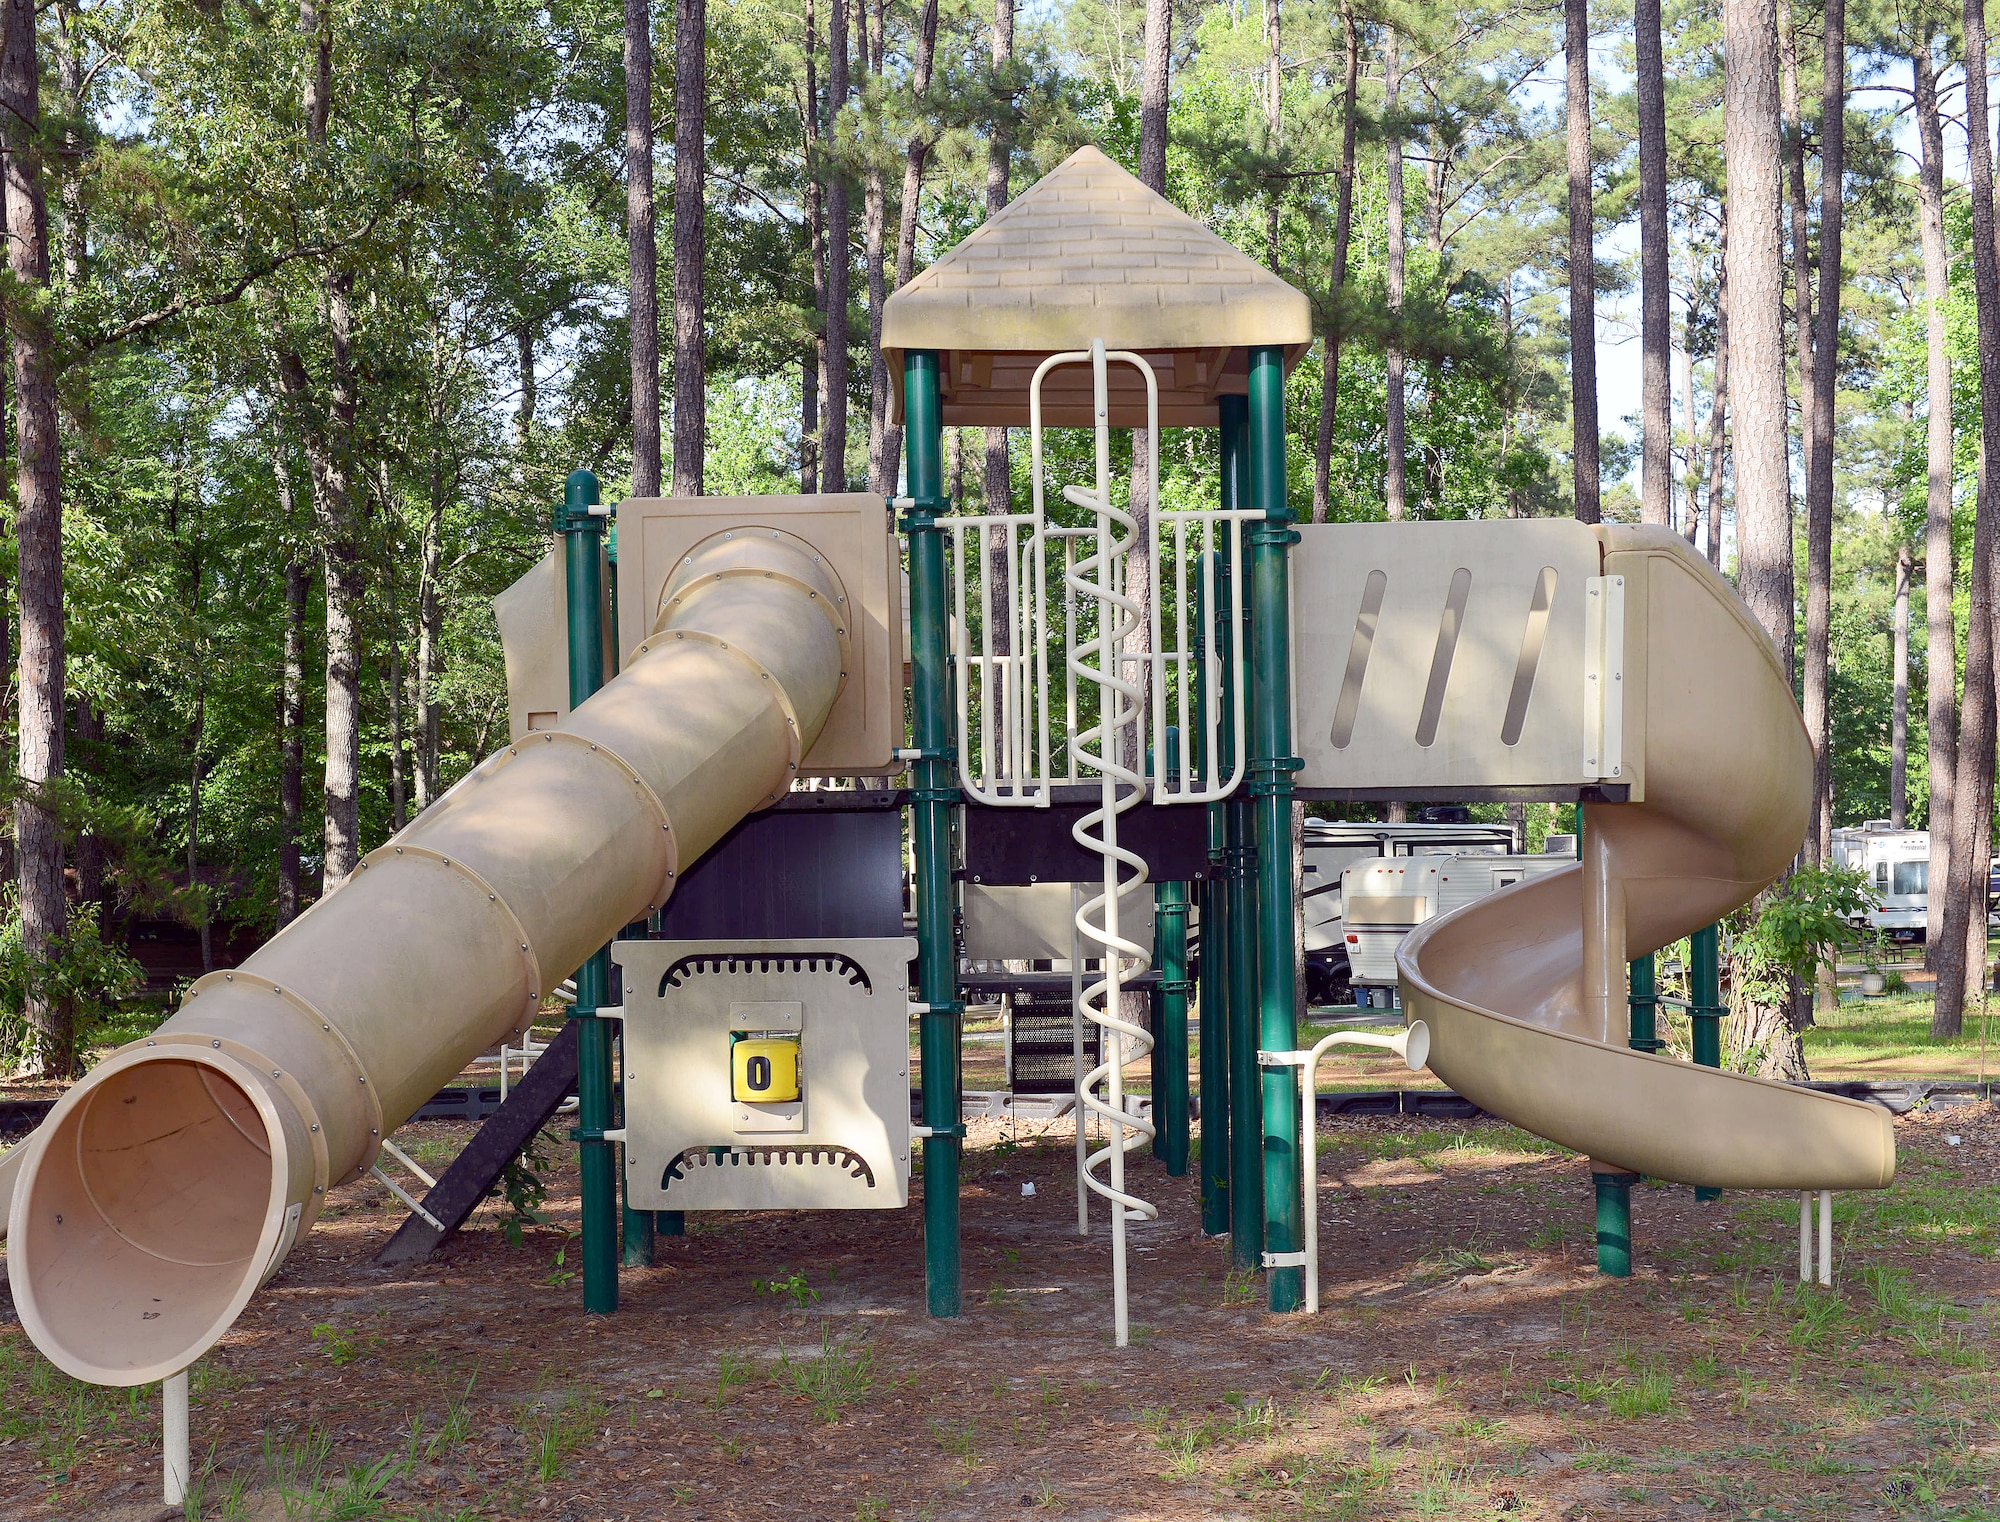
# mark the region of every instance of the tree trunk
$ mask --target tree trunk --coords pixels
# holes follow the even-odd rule
[[[4,104],[4,175],[9,269],[29,298],[6,302],[15,384],[17,540],[20,613],[18,770],[23,793],[15,811],[17,888],[24,954],[38,971],[60,953],[67,930],[62,826],[54,810],[38,801],[42,787],[61,777],[64,765],[65,675],[62,509],[56,389],[46,294],[50,283],[50,256],[40,148],[39,75],[35,13],[31,0],[7,0],[4,49],[0,49],[0,104]],[[31,986],[24,1011],[31,1045],[30,1068],[45,1074],[68,1078],[77,1066],[73,1012],[65,998]]]
[[[304,700],[303,679],[306,607],[309,571],[302,561],[294,559],[287,563],[285,574],[286,611],[280,703],[280,834],[278,856],[277,923],[280,929],[297,917],[302,907],[300,831],[303,797],[304,744]],[[290,489],[281,469],[281,506],[289,509]]]
[[[864,260],[869,319],[870,393],[868,449],[869,491],[887,495],[893,483],[887,480],[894,468],[886,452],[889,380],[881,343],[883,304],[887,297],[886,248],[887,222],[886,183],[878,145],[872,145],[864,171]],[[872,29],[866,7],[857,0],[856,16],[863,29],[858,51],[868,76],[880,78],[886,21],[883,0],[874,0]]]
[[[1386,273],[1388,316],[1386,339],[1385,459],[1385,510],[1388,520],[1401,521],[1406,515],[1406,399],[1403,340],[1400,327],[1405,280],[1405,251],[1403,218],[1404,178],[1400,122],[1396,121],[1401,83],[1399,38],[1393,26],[1384,23],[1384,121],[1386,173]]]
[[[1834,484],[1832,438],[1838,351],[1844,176],[1844,114],[1846,94],[1844,0],[1825,0],[1821,142],[1820,277],[1813,352],[1806,503],[1807,577],[1804,692],[1804,715],[1815,752],[1813,805],[1806,845],[1807,860],[1816,863],[1826,860],[1831,848],[1832,785],[1831,724],[1828,700]]]
[[[1912,558],[1909,546],[1904,544],[1898,547],[1895,571],[1895,594],[1892,639],[1893,684],[1889,807],[1892,828],[1900,830],[1907,827],[1907,782],[1910,588],[1912,569]]]
[[[77,834],[75,853],[76,903],[78,912],[101,928],[105,918],[105,855],[102,841],[94,830],[80,827]],[[104,735],[103,716],[88,694],[79,693],[76,700],[75,737],[76,751],[67,756],[72,774],[80,771],[88,774],[100,770],[99,754]]]
[[[1146,0],[1143,47],[1141,134],[1139,149],[1140,179],[1158,194],[1164,195],[1168,123],[1166,104],[1170,93],[1172,0]],[[1137,608],[1135,625],[1121,643],[1121,655],[1140,658],[1152,652],[1150,615],[1153,595],[1150,559],[1141,549],[1149,542],[1155,487],[1148,468],[1149,430],[1133,429],[1128,506],[1134,521],[1133,552],[1127,559],[1125,589]],[[1136,721],[1122,738],[1124,764],[1136,771],[1143,770],[1149,726],[1150,684],[1141,679]],[[1273,25],[1275,0],[1267,0],[1266,27]],[[1128,664],[1121,669],[1129,679],[1144,668]]]
[[[849,38],[847,0],[831,0],[828,10],[828,83],[825,127],[827,232],[826,247],[826,376],[822,399],[822,491],[845,492],[849,389],[849,311],[851,240],[849,191],[845,171],[837,156],[837,125],[849,97]]]
[[[802,493],[811,494],[819,489],[822,450],[820,404],[826,377],[826,275],[823,168],[820,157],[821,104],[817,76],[816,0],[806,0],[804,20],[804,98],[801,105],[806,173],[805,209],[808,250],[818,324],[808,353],[802,360],[800,468]]]
[[[1642,522],[1670,525],[1673,501],[1670,284],[1666,129],[1660,0],[1634,0],[1636,87],[1639,137],[1642,378]]]
[[[673,390],[672,491],[675,496],[702,496],[705,458],[705,222],[706,116],[705,0],[677,0],[675,70],[675,190],[673,236]]]
[[[1984,988],[1987,883],[1994,770],[1995,710],[1991,582],[1996,510],[1994,471],[2000,468],[2000,257],[1996,257],[1993,162],[1988,113],[1987,52],[1984,0],[1966,0],[1964,11],[1964,59],[1981,405],[1981,437],[1969,597],[1964,693],[1960,717],[1947,890],[1947,917],[1938,953],[1932,1035],[1945,1040],[1961,1034],[1965,1001]]]
[[[1728,227],[1725,207],[1721,241],[1722,245],[1718,258],[1716,344],[1712,373],[1706,523],[1706,555],[1712,566],[1721,569],[1723,471],[1726,456],[1729,352]]]
[[[303,796],[304,654],[308,569],[302,560],[289,556],[285,568],[285,615],[279,709],[280,755],[279,786],[280,826],[277,879],[277,927],[281,929],[297,917],[301,907],[301,867],[300,830]],[[270,453],[279,513],[288,537],[297,532],[295,496],[281,446],[274,442]]]
[[[1929,795],[1930,882],[1936,886],[1928,896],[1925,963],[1935,971],[1935,955],[1943,937],[1957,750],[1956,634],[1954,620],[1954,480],[1951,354],[1948,339],[1949,272],[1943,226],[1944,154],[1932,41],[1927,33],[1922,53],[1912,57],[1916,113],[1921,147],[1918,190],[1926,301],[1927,363],[1927,503],[1925,549]]]
[[[1813,423],[1814,398],[1811,378],[1813,373],[1814,328],[1803,123],[1800,106],[1792,0],[1778,0],[1777,21],[1781,62],[1780,85],[1784,125],[1787,192],[1791,234],[1792,278],[1795,286],[1794,331],[1799,381],[1801,464],[1810,478],[1815,434]]]
[[[637,497],[658,497],[661,486],[661,436],[659,335],[653,161],[651,0],[625,0],[624,20],[625,146],[629,335],[632,406],[633,494]]]
[[[916,125],[907,144],[899,218],[895,278],[897,290],[907,284],[914,275],[914,249],[925,173],[934,138],[927,117],[939,16],[938,0],[925,0],[919,22],[911,84]],[[885,423],[884,450],[888,485],[883,490],[893,491],[899,479],[902,432],[900,426]]]
[[[351,444],[358,404],[351,354],[351,274],[337,271],[325,282],[324,302],[332,353],[332,393],[326,434],[309,433],[308,458],[313,474],[315,510],[321,526],[326,594],[326,758],[324,776],[325,892],[332,892],[354,871],[359,859],[360,726],[360,614],[364,591],[365,552],[358,539],[345,461],[352,458]]]
[[[1566,159],[1568,186],[1568,304],[1571,370],[1573,487],[1576,519],[1586,523],[1600,522],[1599,437],[1595,350],[1594,223],[1590,121],[1589,41],[1588,0],[1564,0],[1566,75]]]
[[[1010,198],[1011,158],[1016,128],[1011,73],[1014,54],[1014,0],[994,0],[990,53],[995,116],[989,140],[985,190],[985,213],[989,220],[1006,207]],[[983,506],[986,513],[1003,514],[1011,511],[1011,473],[1008,430],[991,426],[984,429]],[[1013,571],[1004,552],[997,549],[989,555],[986,572],[996,606],[1006,605]],[[996,654],[1011,654],[1009,630],[1004,626],[994,630]],[[1141,179],[1145,174],[1145,125],[1142,111]]]
[[[212,938],[212,909],[204,892],[199,873],[200,790],[203,777],[202,749],[205,733],[205,680],[197,679],[195,694],[195,708],[189,743],[188,810],[186,853],[187,886],[196,917],[201,965],[204,974],[214,970]],[[198,610],[200,596],[197,590],[195,605]],[[197,587],[199,583],[199,565],[197,561]]]
[[[515,443],[517,451],[525,452],[534,422],[537,404],[535,361],[535,333],[532,325],[524,324],[517,334],[517,402],[515,418]]]
[[[1681,527],[1685,538],[1691,546],[1697,544],[1700,525],[1699,499],[1696,483],[1699,474],[1697,432],[1692,357],[1685,342],[1676,351],[1678,387],[1682,401],[1683,433],[1686,441],[1684,453],[1680,457],[1676,493],[1682,516]]]
[[[1781,180],[1776,23],[1772,0],[1725,0],[1725,137],[1730,146],[1726,267],[1735,400],[1733,438],[1739,594],[1772,641],[1789,679],[1793,671],[1794,588],[1790,510],[1784,341],[1782,321],[1783,266],[1778,238]]]
[[[414,813],[421,814],[440,794],[441,740],[441,712],[436,693],[439,664],[443,648],[441,568],[443,516],[446,498],[442,473],[433,479],[433,494],[426,518],[421,546],[418,597],[417,662],[415,677],[416,724]]]
[[[1351,235],[1359,70],[1359,38],[1352,0],[1343,0],[1341,12],[1345,47],[1342,99],[1342,147],[1337,183],[1333,262],[1330,280],[1329,310],[1323,344],[1321,405],[1315,447],[1315,466],[1312,517],[1315,523],[1326,522],[1330,511],[1332,441],[1337,417],[1344,292]]]
[[[391,833],[400,832],[408,822],[408,763],[404,716],[403,669],[399,634],[392,632],[389,642],[388,688],[390,723]]]
[[[1265,21],[1267,52],[1264,107],[1267,136],[1267,151],[1275,160],[1282,138],[1282,15],[1281,0],[1265,0]],[[1267,191],[1266,202],[1268,265],[1274,272],[1280,269],[1281,195],[1282,181],[1274,181]]]

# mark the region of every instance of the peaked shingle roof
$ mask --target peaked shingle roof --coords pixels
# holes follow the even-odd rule
[[[1172,205],[1094,147],[1083,147],[896,294],[884,305],[884,348],[1040,352],[1079,348],[1100,337],[1110,346],[1137,349],[1234,348],[1259,345],[1304,346],[1313,338],[1307,297]]]

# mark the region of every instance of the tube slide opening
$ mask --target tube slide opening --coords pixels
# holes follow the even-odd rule
[[[298,1208],[287,1208],[291,1150],[270,1094],[245,1065],[227,1054],[185,1048],[176,1052],[142,1048],[109,1060],[59,1104],[25,1169],[12,1208],[10,1257],[19,1315],[38,1346],[65,1372],[93,1383],[128,1386],[151,1382],[185,1368],[222,1335],[265,1276],[297,1224]]]

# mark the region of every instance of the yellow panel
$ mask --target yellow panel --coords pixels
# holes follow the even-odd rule
[[[800,1099],[800,1040],[796,1037],[756,1037],[737,1040],[732,1047],[732,1098],[738,1103],[789,1103]]]

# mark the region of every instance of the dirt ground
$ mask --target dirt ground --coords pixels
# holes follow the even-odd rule
[[[551,1176],[550,1223],[509,1244],[491,1205],[429,1265],[383,1273],[368,1261],[400,1215],[373,1181],[350,1187],[195,1376],[196,1515],[251,1518],[866,1519],[1448,1517],[2000,1517],[1994,1338],[2000,1295],[2000,1120],[1983,1105],[1899,1121],[1903,1174],[1891,1192],[1839,1199],[1836,1292],[1797,1287],[1795,1202],[1762,1195],[1698,1204],[1680,1187],[1635,1190],[1638,1272],[1623,1282],[1595,1275],[1585,1164],[1497,1123],[1340,1122],[1324,1128],[1320,1177],[1325,1310],[1271,1317],[1256,1275],[1230,1270],[1227,1243],[1202,1237],[1192,1187],[1145,1161],[1136,1177],[1161,1218],[1131,1227],[1132,1346],[1112,1348],[1107,1226],[1076,1235],[1071,1135],[975,1126],[963,1196],[964,1316],[940,1321],[925,1315],[920,1211],[696,1216],[689,1236],[661,1240],[656,1267],[624,1271],[617,1316],[587,1319],[579,1305],[574,1164]],[[96,1392],[56,1376],[11,1323],[0,1327],[0,1518],[158,1517],[158,1392]],[[450,1154],[466,1133],[431,1122],[398,1137],[431,1161]]]

